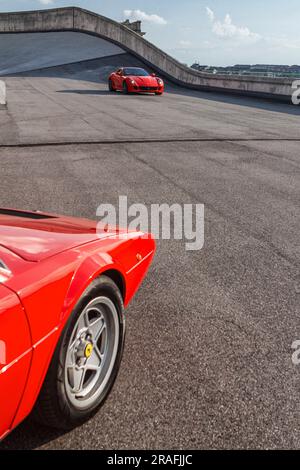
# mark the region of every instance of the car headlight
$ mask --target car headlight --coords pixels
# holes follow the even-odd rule
[[[161,79],[157,78],[157,81],[160,86],[161,84],[162,86],[163,82]]]
[[[132,85],[136,85],[136,82],[133,80],[130,81]]]

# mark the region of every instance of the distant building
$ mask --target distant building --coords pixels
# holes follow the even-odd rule
[[[128,28],[132,30],[141,36],[143,36],[147,33],[141,31],[141,21],[138,21],[130,22],[128,18],[127,20],[121,23],[122,24],[126,26]]]
[[[190,67],[195,70],[214,74],[218,73],[220,74],[235,75],[258,76],[273,77],[277,77],[300,78],[300,65],[294,65],[290,66],[286,65],[264,64],[259,64],[251,65],[247,64],[243,65],[238,64],[233,66],[221,67],[214,66],[200,65],[197,61]]]
[[[206,65],[200,65],[199,63],[195,63],[190,67],[193,69],[200,71],[204,71],[210,67]]]

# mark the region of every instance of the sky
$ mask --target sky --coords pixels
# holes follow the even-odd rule
[[[214,65],[218,66],[240,64],[300,64],[300,55],[299,0],[253,0],[249,1],[227,0],[110,0],[75,0],[71,1],[61,0],[0,0],[0,11],[16,11],[68,6],[80,6],[121,22],[125,18],[142,20],[143,30],[147,32],[146,38],[171,55],[182,62],[190,65],[196,61],[203,65]]]

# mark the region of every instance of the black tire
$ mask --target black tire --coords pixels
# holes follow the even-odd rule
[[[116,90],[113,85],[113,83],[111,79],[110,78],[108,83],[109,87],[109,91],[111,92],[115,92]]]
[[[56,348],[46,377],[33,412],[33,417],[41,423],[51,427],[63,429],[71,429],[83,423],[92,417],[96,413],[107,397],[115,381],[120,365],[123,351],[125,334],[124,308],[121,293],[113,281],[108,277],[103,275],[91,283],[78,302],[71,315],[63,331]],[[70,340],[74,332],[79,318],[84,309],[88,304],[99,296],[108,298],[113,303],[118,314],[119,330],[119,339],[115,361],[111,374],[101,394],[93,405],[85,409],[76,408],[73,403],[69,400],[66,389],[65,378],[65,369],[66,355]]]
[[[160,96],[164,93],[161,92],[156,92],[155,95]]]
[[[128,86],[125,80],[123,83],[123,91],[125,94],[129,94]]]

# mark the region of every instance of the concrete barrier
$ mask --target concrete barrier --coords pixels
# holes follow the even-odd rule
[[[292,80],[285,78],[269,78],[219,75],[213,75],[193,70],[182,64],[124,25],[95,13],[76,7],[69,7],[56,9],[26,12],[6,13],[0,14],[0,33],[66,31],[76,31],[98,36],[114,43],[137,57],[156,71],[178,84],[187,87],[201,90],[226,92],[250,96],[255,96],[291,101],[292,87]]]
[[[0,108],[4,106],[6,106],[6,86],[5,82],[1,81],[0,82]]]

